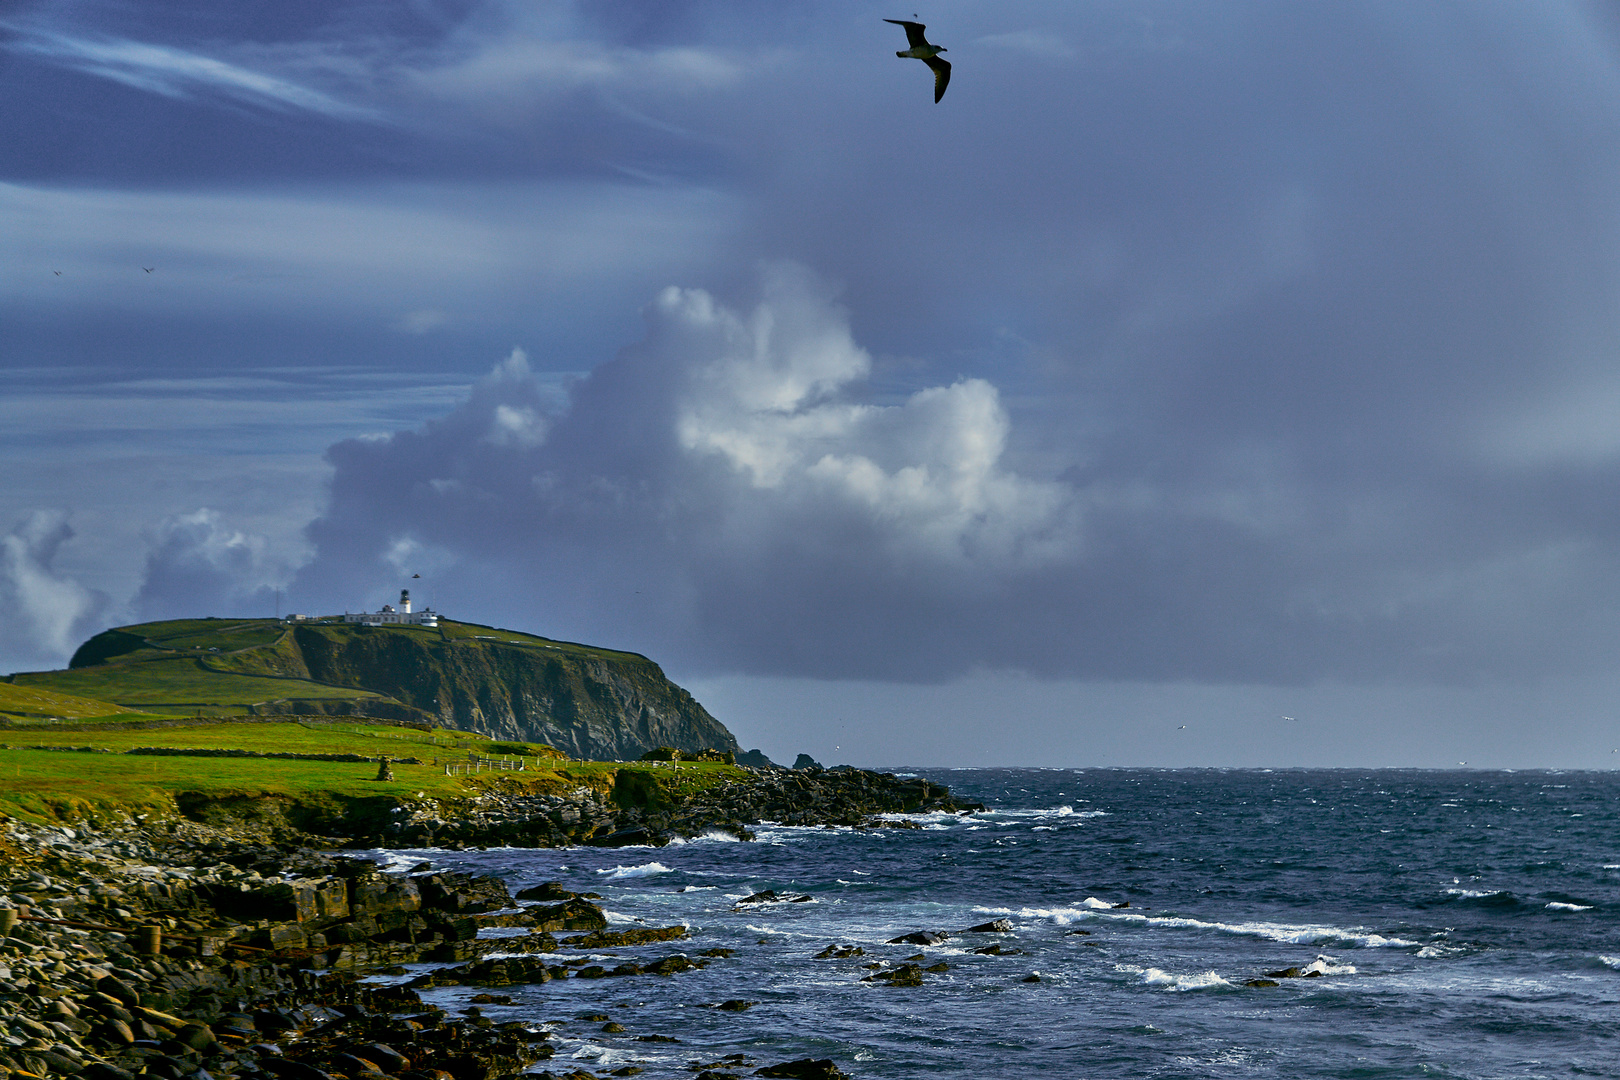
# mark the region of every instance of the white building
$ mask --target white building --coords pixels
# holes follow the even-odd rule
[[[402,590],[398,609],[391,605],[384,605],[379,612],[345,613],[344,618],[345,623],[356,623],[369,626],[394,625],[412,625],[433,628],[438,627],[438,615],[429,608],[413,613],[408,589]]]

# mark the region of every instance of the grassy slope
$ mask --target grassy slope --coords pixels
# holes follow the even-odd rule
[[[138,730],[65,731],[47,726],[0,732],[8,747],[0,750],[0,812],[28,819],[70,821],[126,813],[174,814],[176,796],[195,791],[215,797],[278,797],[312,805],[336,805],[383,795],[403,801],[459,798],[489,787],[522,788],[541,792],[570,790],[583,786],[607,793],[621,768],[649,772],[664,788],[687,793],[742,773],[716,763],[688,763],[673,771],[665,766],[560,761],[521,772],[488,772],[469,777],[448,777],[432,759],[465,761],[469,751],[493,755],[542,749],[495,742],[476,735],[443,729],[428,733],[354,720],[302,723],[233,723],[225,719],[218,723]],[[416,756],[431,764],[393,766],[395,781],[376,782],[376,765],[364,763],[125,755],[121,752],[137,746],[247,749],[278,752]],[[44,746],[89,746],[116,751],[112,753],[78,753],[29,749]]]
[[[76,719],[109,716],[123,711],[119,706],[111,702],[66,694],[31,686],[0,682],[0,716],[12,721],[40,718]]]
[[[254,704],[288,699],[345,700],[377,696],[366,691],[330,686],[305,680],[239,674],[211,669],[205,658],[187,657],[135,660],[53,672],[19,673],[13,676],[13,685],[110,700],[129,708],[161,712],[191,713],[197,709],[241,711]]]
[[[9,685],[33,691],[94,699],[126,708],[181,715],[242,712],[252,705],[283,700],[339,700],[386,697],[360,686],[338,686],[289,676],[302,667],[290,648],[288,627],[272,619],[187,619],[134,625],[117,629],[121,651],[96,664],[61,671],[17,673]],[[367,628],[369,634],[429,635],[470,648],[484,644],[520,647],[536,652],[604,660],[645,659],[633,654],[548,639],[515,631],[446,620],[435,630],[407,626]],[[335,637],[356,632],[353,626],[313,623],[318,632]],[[98,713],[56,711],[49,715],[86,716]],[[99,714],[118,712],[119,708],[101,708]],[[0,714],[7,712],[4,698],[0,698]]]

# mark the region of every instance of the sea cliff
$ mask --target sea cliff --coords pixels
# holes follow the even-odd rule
[[[10,678],[17,687],[101,700],[126,710],[173,714],[342,714],[437,724],[508,740],[546,744],[580,760],[632,760],[654,747],[739,752],[732,733],[646,656],[445,619],[436,627],[362,625],[327,618],[288,625],[272,620],[189,619],[113,628],[84,642],[65,671],[20,673]]]

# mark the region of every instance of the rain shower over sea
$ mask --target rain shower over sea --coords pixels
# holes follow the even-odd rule
[[[1620,775],[1590,772],[1019,770],[918,770],[989,808],[980,814],[922,816],[875,831],[761,826],[753,843],[713,837],[661,848],[386,852],[394,866],[418,863],[503,875],[514,890],[545,881],[599,894],[614,926],[686,924],[691,940],[602,952],[593,964],[725,947],[734,954],[680,975],[561,980],[501,990],[512,1003],[481,1006],[490,1018],[547,1024],[559,1049],[550,1070],[692,1077],[695,1065],[740,1075],[789,1058],[830,1058],[853,1077],[1620,1077]],[[861,981],[921,955],[922,986]],[[442,987],[423,996],[451,1010],[464,1009],[475,989]],[[939,945],[885,944],[917,930],[950,932]],[[738,905],[763,889],[809,901]],[[963,933],[996,918],[1010,922],[1010,933]],[[753,1002],[744,1012],[715,1008],[726,1000]],[[625,1030],[604,1033],[603,1016]]]

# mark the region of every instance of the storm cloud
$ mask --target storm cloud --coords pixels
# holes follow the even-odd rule
[[[1170,476],[1149,468],[1016,468],[1007,452],[1013,421],[993,384],[974,377],[874,401],[873,364],[828,285],[797,265],[767,267],[751,307],[732,307],[700,289],[665,288],[645,309],[646,338],[559,393],[537,382],[521,352],[500,363],[455,413],[418,429],[334,446],[331,505],[309,531],[317,552],[295,591],[336,596],[347,582],[370,581],[374,600],[431,557],[425,590],[441,604],[590,639],[616,639],[698,672],[938,681],[975,668],[1069,678],[1303,682],[1400,678],[1446,681],[1593,669],[1616,642],[1614,552],[1566,522],[1510,527],[1510,508],[1530,506],[1549,475],[1414,458],[1382,477],[1311,477],[1299,448],[1242,431],[1205,440],[1196,469]],[[1039,433],[1078,458],[1107,458],[1110,439],[1059,428]]]
[[[234,9],[28,1],[0,21],[0,89],[10,102],[0,148],[3,458],[5,520],[71,503],[78,538],[26,563],[107,599],[103,620],[205,604],[258,611],[278,584],[299,611],[373,607],[404,587],[453,616],[639,650],[736,701],[833,701],[825,686],[902,688],[924,719],[941,699],[918,683],[1031,684],[1033,745],[1103,701],[1295,713],[1271,692],[1353,702],[1364,718],[1407,702],[1437,761],[1485,760],[1439,737],[1470,730],[1482,700],[1528,703],[1544,687],[1593,724],[1620,645],[1620,187],[1620,21],[1605,3],[1070,3],[940,4],[921,16],[955,64],[950,95],[936,106],[874,7],[815,3],[435,3]],[[1323,742],[1318,762],[1353,759]]]

